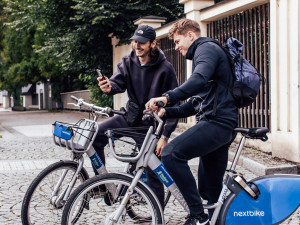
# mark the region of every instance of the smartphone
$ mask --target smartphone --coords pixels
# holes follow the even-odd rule
[[[101,80],[105,80],[105,79],[100,70],[99,69],[95,70],[97,71],[98,75],[101,79]]]

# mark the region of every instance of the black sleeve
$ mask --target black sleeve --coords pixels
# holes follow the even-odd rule
[[[169,118],[183,118],[191,116],[196,114],[195,108],[194,107],[191,101],[189,101],[185,103],[184,104],[172,107],[167,107],[165,108],[166,112],[166,117]]]
[[[110,95],[114,95],[116,94],[125,92],[127,87],[127,69],[125,65],[124,60],[117,65],[117,71],[113,74],[109,80],[110,80],[111,84],[112,87],[110,92],[105,94]]]

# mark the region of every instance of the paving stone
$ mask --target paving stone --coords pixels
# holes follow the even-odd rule
[[[0,219],[0,225],[5,225],[14,224],[21,225],[20,211],[23,199],[28,187],[32,181],[42,169],[55,162],[61,159],[70,159],[70,151],[64,149],[55,145],[51,136],[45,137],[28,137],[20,135],[16,138],[15,134],[14,134],[1,139],[0,140]],[[186,213],[172,196],[165,210],[165,222],[170,225],[184,224]],[[125,164],[120,162],[113,158],[108,148],[106,148],[105,152],[107,159],[107,167],[109,171],[123,171]],[[293,215],[293,216],[283,223],[285,225],[300,225],[300,210],[298,209]],[[238,166],[237,171],[243,175],[248,181],[258,176],[246,169]],[[193,173],[196,178],[198,159],[194,159],[189,163]],[[87,169],[90,176],[93,176],[93,171],[88,157],[85,157],[85,161],[84,165]],[[48,218],[42,217],[41,218],[45,225],[54,225],[46,219]],[[125,145],[118,146],[125,150],[129,147]],[[52,216],[49,211],[49,218]],[[41,216],[38,212],[36,216]]]

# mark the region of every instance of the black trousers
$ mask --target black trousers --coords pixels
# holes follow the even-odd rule
[[[99,123],[99,129],[97,135],[93,144],[93,146],[95,150],[104,164],[105,164],[105,159],[104,148],[108,143],[108,139],[105,134],[104,132],[108,129],[124,128],[128,128],[130,127],[123,116],[118,115],[108,119],[103,122]],[[163,209],[164,206],[164,188],[163,184],[159,178],[157,176],[151,169],[147,167],[146,170],[145,168],[149,186],[156,195]],[[138,137],[134,138],[134,139],[139,146],[140,143],[141,145],[144,140],[143,138],[136,138]],[[93,167],[95,174],[99,174],[98,173]]]
[[[162,161],[167,170],[176,183],[189,207],[191,214],[198,214],[204,211],[201,199],[201,196],[210,203],[216,202],[221,191],[223,177],[226,169],[228,158],[228,149],[235,136],[232,131],[237,123],[218,120],[211,120],[205,119],[200,121],[195,125],[173,140],[162,150]],[[196,182],[188,165],[188,160],[192,159],[200,156],[200,161],[198,175],[199,180],[198,185],[199,191],[197,188]]]

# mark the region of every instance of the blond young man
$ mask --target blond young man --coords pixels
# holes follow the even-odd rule
[[[187,219],[185,225],[202,225],[209,224],[209,216],[204,213],[201,197],[208,200],[208,203],[213,203],[217,201],[222,187],[222,181],[227,164],[228,158],[228,149],[234,137],[233,129],[237,126],[238,116],[238,112],[236,104],[229,90],[222,85],[219,85],[219,80],[230,87],[233,82],[233,77],[227,57],[224,51],[210,38],[201,37],[200,26],[195,20],[183,19],[174,24],[169,33],[169,38],[174,40],[175,45],[175,49],[188,59],[192,61],[192,74],[186,82],[173,90],[165,92],[162,97],[151,99],[145,106],[158,111],[160,117],[172,118],[179,117],[187,117],[196,114],[197,124],[189,129],[166,145],[161,154],[163,164],[174,180],[183,195],[190,209],[190,214]],[[200,156],[198,175],[198,189],[194,178],[188,165],[188,160],[192,159]],[[178,101],[187,99],[190,98],[186,103],[175,107],[167,107]],[[166,107],[159,109],[154,104],[159,101],[163,101]]]

